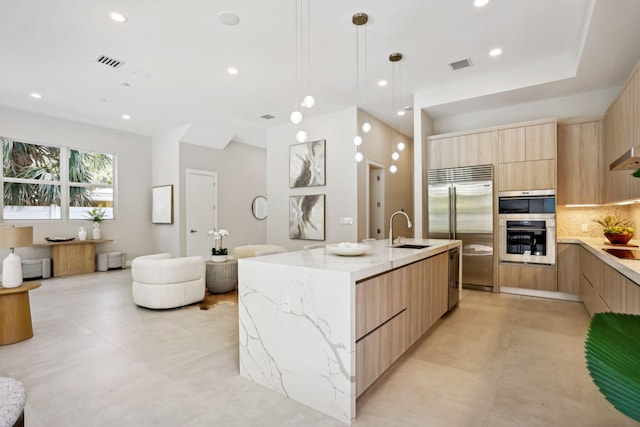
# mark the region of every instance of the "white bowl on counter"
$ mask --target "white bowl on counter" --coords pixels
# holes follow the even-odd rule
[[[347,243],[330,244],[326,244],[326,248],[330,253],[341,256],[356,256],[363,255],[369,252],[369,250],[372,248],[368,245],[356,243]]]

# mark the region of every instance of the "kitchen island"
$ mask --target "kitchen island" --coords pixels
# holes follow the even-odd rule
[[[370,385],[447,311],[448,287],[448,250],[460,246],[462,241],[433,239],[408,239],[402,243],[429,245],[422,249],[388,247],[385,240],[370,242],[371,249],[366,255],[347,257],[333,255],[325,248],[313,249],[239,260],[239,345],[240,375],[348,424],[352,423],[356,415],[356,399]]]

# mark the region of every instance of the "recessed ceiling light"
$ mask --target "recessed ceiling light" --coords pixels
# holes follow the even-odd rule
[[[127,18],[123,15],[117,12],[111,12],[110,15],[111,19],[117,22],[122,23],[126,22],[127,20]]]
[[[405,111],[401,110],[397,112],[398,117],[399,116],[403,116],[405,115]]]
[[[232,75],[237,75],[238,73],[238,69],[233,67],[231,67],[227,69],[227,72]]]
[[[488,4],[489,0],[474,0],[474,6],[478,7],[482,7]]]
[[[240,20],[239,16],[231,12],[225,11],[223,11],[217,14],[217,20],[222,24],[228,26],[234,26],[238,24]]]
[[[125,114],[124,114],[120,117],[125,120],[130,120],[131,117],[129,115]]]
[[[29,94],[31,95],[30,96],[35,99],[41,99],[42,97],[42,95],[38,93],[33,92]]]
[[[502,53],[502,49],[500,48],[495,48],[491,50],[490,49],[489,55],[492,56],[500,56]]]
[[[381,80],[379,81],[378,82],[378,86],[383,87],[387,86],[388,83],[387,80]]]

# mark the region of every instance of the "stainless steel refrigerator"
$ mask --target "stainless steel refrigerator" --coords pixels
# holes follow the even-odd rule
[[[462,286],[476,289],[491,290],[493,282],[493,165],[488,165],[430,170],[428,174],[427,196],[428,222],[428,238],[436,238],[462,240],[462,255],[463,259]]]

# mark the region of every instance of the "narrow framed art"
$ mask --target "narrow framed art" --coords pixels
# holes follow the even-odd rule
[[[325,158],[326,140],[318,140],[299,144],[291,145],[289,156],[289,180],[290,188],[321,186],[325,185],[325,171],[326,173]]]
[[[325,240],[325,194],[318,194],[316,195],[298,195],[289,197],[289,238],[301,240]]]

